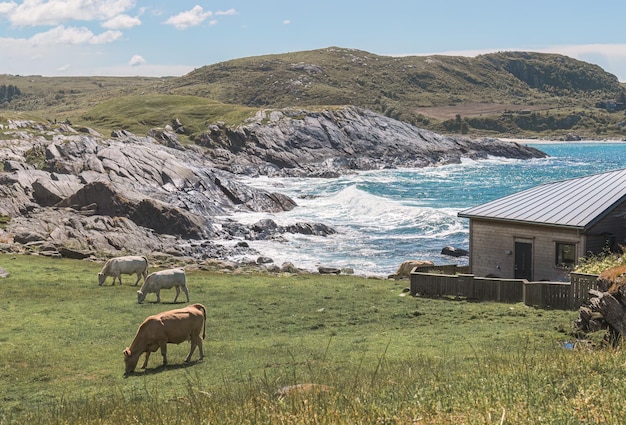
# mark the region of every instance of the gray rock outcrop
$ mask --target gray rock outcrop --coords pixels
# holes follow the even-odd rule
[[[77,134],[68,130],[68,125],[64,124],[62,129],[45,129],[46,138],[29,136],[25,133],[6,132],[7,139],[0,141],[0,160],[4,160],[5,166],[0,176],[0,215],[11,218],[0,232],[0,238],[31,247],[51,243],[56,246],[103,254],[166,252],[190,256],[226,258],[231,251],[205,241],[217,238],[227,239],[233,237],[221,230],[220,220],[215,218],[229,215],[234,211],[284,211],[295,207],[296,203],[285,195],[256,189],[239,183],[232,174],[218,169],[199,150],[183,149],[177,145],[169,147],[152,137],[139,137],[125,131],[115,132],[113,138],[100,138],[92,132]],[[21,122],[20,129],[29,125]],[[31,129],[39,124],[31,123]]]
[[[523,159],[546,157],[544,153],[536,149],[491,138],[477,140],[444,136],[365,110],[354,107],[346,107],[341,109],[312,112],[298,110],[260,111],[246,124],[233,129],[221,124],[211,125],[209,130],[196,138],[196,143],[211,148],[209,154],[216,165],[237,173],[252,175],[264,175],[333,177],[350,171],[402,167],[420,167],[461,162],[461,158],[484,159],[490,156]]]
[[[270,221],[243,226],[229,218],[236,211],[279,212],[297,208],[296,202],[284,194],[261,190],[242,184],[238,174],[331,177],[360,170],[394,167],[418,167],[460,161],[462,157],[477,158],[496,156],[527,158],[546,156],[539,151],[516,144],[490,139],[476,141],[446,137],[366,111],[348,107],[341,109],[315,112],[297,111],[260,111],[253,120],[235,128],[221,124],[209,125],[207,132],[196,138],[196,145],[182,145],[177,137],[184,131],[184,122],[176,121],[176,131],[170,127],[151,130],[145,138],[123,130],[114,130],[108,138],[90,129],[73,130],[70,124],[46,125],[29,121],[11,121],[0,129],[0,160],[4,164],[0,173],[0,229],[1,246],[10,250],[39,249],[77,258],[93,255],[106,255],[163,253],[202,259],[226,259],[233,256],[260,257],[245,243],[223,246],[214,241],[231,239],[252,240],[283,237],[287,233],[299,233],[324,237],[336,232],[332,227],[319,223],[295,223],[281,227]]]

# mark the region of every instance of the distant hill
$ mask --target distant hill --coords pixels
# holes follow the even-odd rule
[[[182,77],[169,80],[166,86],[168,91],[179,94],[191,94],[246,106],[276,108],[286,107],[352,104],[423,127],[445,132],[494,133],[499,134],[579,132],[588,135],[599,134],[624,135],[618,124],[624,121],[623,111],[613,116],[595,105],[600,103],[621,105],[626,101],[625,89],[616,77],[598,66],[560,55],[522,52],[505,52],[483,55],[473,58],[449,56],[419,56],[397,57],[380,56],[359,50],[331,47],[317,50],[236,59],[200,68]],[[529,111],[537,127],[528,124]]]
[[[171,80],[168,87],[191,94],[205,96],[224,102],[260,107],[284,107],[298,105],[325,105],[354,104],[378,109],[382,103],[401,103],[410,107],[440,106],[455,103],[497,102],[508,103],[539,101],[554,103],[556,97],[566,97],[578,94],[594,97],[593,101],[617,96],[624,91],[616,77],[597,66],[559,55],[515,52],[488,54],[474,58],[450,56],[419,56],[397,57],[379,56],[363,51],[333,47],[319,50],[236,59],[200,68],[183,77]]]
[[[354,105],[440,133],[506,137],[545,137],[626,138],[626,118],[623,107],[626,103],[626,85],[598,66],[560,55],[524,52],[503,52],[478,56],[474,58],[450,56],[423,56],[389,57],[352,49],[330,47],[324,49],[242,58],[205,66],[179,78],[36,77],[0,76],[0,85],[10,85],[20,89],[20,96],[0,105],[0,115],[3,110],[78,121],[86,125],[118,124],[135,130],[155,124],[155,120],[189,115],[198,97],[208,99],[213,106],[201,101],[203,111],[209,110],[203,120],[196,112],[190,131],[195,132],[208,123],[222,120],[233,124],[233,116],[245,117],[247,109],[292,107],[311,109],[341,105]],[[158,96],[158,102],[149,113],[143,108],[127,108],[148,96]],[[223,120],[219,114],[224,110],[230,110]],[[169,106],[167,98],[175,94]],[[232,108],[243,108],[233,114]]]

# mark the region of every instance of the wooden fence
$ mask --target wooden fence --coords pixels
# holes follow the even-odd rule
[[[471,274],[448,274],[420,272],[415,269],[411,272],[410,283],[410,293],[414,296],[439,297],[446,296],[459,297],[484,301],[517,302],[523,302],[527,305],[545,308],[570,309],[577,309],[588,296],[589,289],[597,289],[597,275],[575,274],[571,273],[571,282],[530,282],[524,279],[508,279],[477,277]]]

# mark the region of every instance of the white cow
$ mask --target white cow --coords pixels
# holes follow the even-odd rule
[[[160,290],[174,287],[176,291],[176,294],[173,302],[176,302],[181,290],[185,293],[188,303],[189,301],[189,295],[186,283],[186,278],[184,269],[180,268],[173,268],[151,273],[145,280],[140,290],[137,291],[139,305],[144,302],[147,293],[156,293],[157,298],[156,302],[160,302]]]
[[[148,274],[148,259],[144,256],[126,256],[108,259],[100,273],[98,273],[98,283],[101,287],[108,276],[113,276],[113,287],[115,284],[115,280],[118,279],[121,286],[122,284],[121,274],[136,274],[137,278],[134,284],[136,286],[143,275],[144,282]]]

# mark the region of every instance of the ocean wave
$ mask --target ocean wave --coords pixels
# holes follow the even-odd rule
[[[527,160],[492,158],[481,160],[463,159],[461,163],[414,169],[392,169],[363,171],[333,179],[303,178],[248,178],[243,181],[253,187],[282,193],[293,198],[299,205],[291,211],[279,213],[237,213],[233,218],[245,224],[251,224],[263,218],[271,218],[280,225],[288,225],[300,221],[323,223],[337,230],[337,234],[325,237],[291,234],[285,234],[281,241],[249,241],[250,245],[279,264],[288,261],[299,267],[315,270],[320,265],[353,268],[357,274],[384,275],[393,273],[402,262],[408,259],[432,260],[437,264],[468,264],[468,257],[452,258],[441,255],[441,249],[447,245],[468,249],[469,229],[468,221],[457,216],[459,211],[539,184],[619,168],[626,162],[626,148],[624,144],[596,144],[591,146],[556,144],[539,147],[550,157]]]

